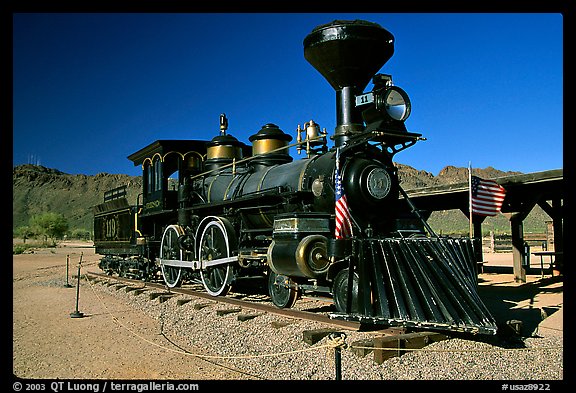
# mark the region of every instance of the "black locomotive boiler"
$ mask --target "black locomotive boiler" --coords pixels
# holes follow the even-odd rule
[[[477,294],[475,264],[470,239],[439,238],[418,213],[402,189],[392,159],[395,154],[417,142],[422,135],[407,131],[405,124],[412,106],[406,92],[393,84],[391,76],[377,73],[394,53],[394,36],[378,24],[364,21],[337,21],[316,27],[304,40],[304,56],[327,80],[336,92],[336,128],[331,136],[312,120],[297,128],[296,141],[273,123],[266,124],[249,138],[250,146],[229,134],[226,115],[220,116],[220,133],[210,140],[158,140],[127,157],[143,169],[143,190],[135,205],[129,205],[122,187],[108,192],[103,203],[95,207],[94,229],[96,252],[103,255],[99,266],[107,272],[149,280],[160,275],[168,287],[174,287],[185,281],[199,281],[212,296],[222,296],[243,277],[266,277],[272,302],[279,307],[291,307],[303,292],[319,292],[331,296],[335,306],[334,318],[357,320],[364,323],[432,328],[494,334],[495,322]],[[293,148],[306,156],[295,161],[288,151]],[[370,92],[363,91],[371,80],[374,86]]]

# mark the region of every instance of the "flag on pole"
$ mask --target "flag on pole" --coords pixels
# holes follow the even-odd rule
[[[507,191],[495,181],[482,179],[476,176],[471,176],[471,205],[473,214],[488,216],[493,216],[497,215],[501,208]]]
[[[353,236],[352,223],[351,214],[347,203],[347,199],[344,190],[341,179],[340,172],[339,148],[337,148],[336,157],[335,182],[335,214],[336,218],[335,223],[335,235],[336,239],[341,239]]]

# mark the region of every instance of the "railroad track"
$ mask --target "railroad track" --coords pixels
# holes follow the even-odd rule
[[[292,308],[288,309],[281,309],[271,304],[267,304],[262,302],[243,300],[227,296],[222,296],[214,297],[205,292],[201,292],[193,289],[184,287],[176,288],[167,288],[164,284],[151,282],[144,282],[140,280],[108,275],[103,273],[93,272],[87,272],[86,275],[103,279],[114,280],[120,283],[124,283],[138,285],[144,288],[153,288],[162,290],[168,293],[181,294],[197,298],[201,298],[220,303],[257,311],[268,313],[295,319],[313,321],[321,323],[341,329],[352,331],[358,331],[364,328],[359,322],[355,322],[331,319],[328,315],[307,311]],[[389,329],[384,329],[383,332]]]

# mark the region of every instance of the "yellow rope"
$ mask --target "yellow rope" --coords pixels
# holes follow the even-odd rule
[[[144,337],[127,326],[114,316],[100,296],[97,293],[92,284],[88,279],[87,274],[83,275],[90,285],[93,292],[103,306],[108,312],[114,321],[136,337],[152,345],[168,351],[180,354],[202,358],[211,359],[245,359],[281,356],[304,352],[314,351],[326,348],[334,348],[335,344],[331,342],[325,345],[296,350],[266,354],[252,355],[225,356],[215,355],[204,355],[170,348],[154,342]]]
[[[171,352],[191,356],[208,359],[248,359],[281,356],[324,349],[341,347],[345,349],[365,349],[379,351],[397,351],[444,352],[495,352],[518,351],[549,350],[556,350],[563,349],[563,346],[527,348],[503,348],[481,349],[453,349],[419,348],[385,348],[354,346],[355,345],[348,346],[345,342],[345,337],[341,336],[337,337],[328,337],[327,344],[319,346],[296,350],[273,353],[253,355],[222,356],[220,355],[208,355],[198,354],[186,351],[173,349],[154,342],[142,336],[124,324],[112,314],[103,300],[97,293],[92,284],[84,272],[84,276],[90,285],[93,292],[104,307],[109,313],[113,320],[136,337],[152,345]]]
[[[328,345],[333,348],[341,347],[342,348],[346,349],[347,347],[345,340],[346,337],[342,335],[340,336],[335,336],[329,335],[328,338]]]

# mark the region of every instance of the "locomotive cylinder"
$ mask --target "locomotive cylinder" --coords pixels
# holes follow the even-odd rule
[[[321,276],[327,272],[331,262],[328,256],[328,238],[330,234],[329,220],[326,214],[302,213],[292,213],[277,217],[274,223],[273,240],[268,249],[267,258],[270,269],[277,274],[295,277],[316,278]]]
[[[328,240],[325,236],[319,235],[309,235],[299,241],[283,240],[274,240],[270,245],[268,249],[267,258],[270,269],[277,274],[295,277],[316,278],[321,276],[326,273],[330,265],[330,260],[327,253]]]

